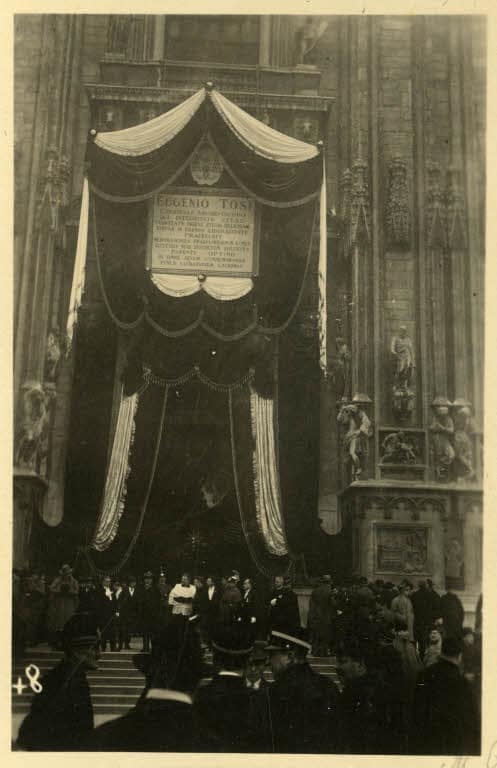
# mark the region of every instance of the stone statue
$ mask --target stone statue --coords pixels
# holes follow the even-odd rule
[[[111,15],[109,19],[107,46],[107,52],[110,53],[125,55],[128,45],[130,30],[130,15]]]
[[[25,391],[23,400],[24,416],[15,457],[15,463],[17,467],[30,470],[37,473],[47,453],[48,430],[49,424],[49,413],[46,396],[40,385],[34,384]]]
[[[403,431],[389,433],[384,439],[381,446],[383,455],[379,464],[390,463],[415,463],[417,458],[416,451],[416,446],[413,440],[408,437]]]
[[[45,381],[54,382],[57,376],[59,366],[59,362],[62,355],[59,328],[53,328],[49,333],[47,339],[47,343],[45,359],[45,369],[44,373]]]
[[[342,442],[346,462],[351,464],[353,481],[359,479],[366,467],[367,458],[369,453],[369,441],[373,433],[371,422],[361,404],[370,400],[356,395],[351,403],[346,403],[341,406],[337,419],[344,431]]]
[[[455,453],[454,468],[458,481],[469,480],[475,477],[472,435],[476,432],[472,416],[470,403],[462,399],[456,399],[453,404],[454,412],[453,411],[455,433],[454,431],[454,449]]]
[[[308,16],[302,26],[297,30],[296,37],[296,45],[295,58],[296,64],[305,64],[305,58],[313,49],[328,27],[329,22],[318,17]]]
[[[391,343],[391,352],[396,360],[396,369],[395,374],[394,387],[402,389],[408,389],[412,382],[415,368],[415,361],[414,346],[412,341],[407,332],[406,325],[401,325],[399,329],[399,334],[393,337]]]
[[[440,397],[436,397],[432,403],[433,415],[433,419],[429,429],[431,434],[435,472],[438,480],[447,480],[449,471],[455,457],[455,452],[452,443],[454,435],[454,424],[452,419],[449,414],[450,403],[446,398]]]

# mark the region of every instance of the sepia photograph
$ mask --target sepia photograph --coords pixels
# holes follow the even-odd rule
[[[481,756],[482,732],[483,562],[485,274],[488,17],[482,14],[425,13],[336,14],[331,2],[327,14],[204,13],[16,13],[11,16],[13,35],[13,473],[11,546],[10,751],[266,755]]]

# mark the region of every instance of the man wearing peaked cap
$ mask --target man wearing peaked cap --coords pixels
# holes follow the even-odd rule
[[[246,687],[245,672],[252,648],[243,623],[237,622],[230,625],[221,625],[215,634],[212,643],[215,674],[211,682],[197,691],[196,708],[201,725],[219,745],[216,751],[225,752],[254,752],[261,751],[259,744],[263,738],[255,718],[249,689]]]
[[[271,718],[273,751],[279,753],[329,753],[335,750],[335,735],[334,725],[338,696],[338,689],[332,681],[312,670],[307,661],[307,655],[311,648],[306,636],[306,631],[300,628],[291,633],[273,630],[270,642],[266,649],[270,656],[270,661],[275,681],[269,689],[269,699]]]

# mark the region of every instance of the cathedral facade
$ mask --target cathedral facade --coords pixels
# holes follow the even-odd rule
[[[438,587],[455,589],[472,609],[482,588],[482,542],[485,159],[485,21],[483,17],[371,16],[295,16],[19,15],[15,23],[15,326],[14,566],[42,568],[45,543],[53,554],[65,548],[68,559],[91,534],[103,486],[113,422],[116,383],[125,348],[109,321],[99,287],[95,262],[89,257],[76,334],[70,347],[65,334],[77,238],[88,132],[116,130],[143,123],[173,108],[207,82],[266,125],[309,143],[323,142],[327,177],[327,375],[319,373],[317,257],[313,259],[295,319],[292,341],[302,376],[308,378],[316,410],[312,418],[295,404],[279,416],[302,421],[300,452],[307,462],[300,482],[312,484],[295,524],[295,536],[303,541],[298,579],[338,563],[336,573],[393,581],[431,578]],[[292,482],[288,471],[281,482]]]

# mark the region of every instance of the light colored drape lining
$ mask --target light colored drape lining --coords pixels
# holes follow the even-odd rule
[[[135,416],[139,398],[138,392],[125,398],[121,393],[121,399],[111,455],[107,474],[101,511],[92,543],[92,547],[98,551],[102,551],[108,548],[116,536],[124,507],[126,492],[126,484],[130,469],[130,455],[132,447],[135,428]]]
[[[280,163],[293,163],[304,162],[317,156],[319,152],[317,147],[286,135],[267,126],[227,99],[214,89],[211,93],[211,101],[221,116],[241,141],[260,156]],[[206,96],[206,92],[203,88],[168,112],[142,124],[121,130],[96,133],[95,144],[104,150],[117,154],[129,156],[140,156],[158,149],[173,139],[188,123],[202,104]]]
[[[241,141],[260,156],[282,163],[296,163],[306,161],[319,155],[318,147],[293,138],[271,128],[250,115],[214,89],[211,94],[212,102],[229,127]]]
[[[323,174],[320,199],[320,233],[319,256],[318,278],[319,294],[319,353],[320,367],[325,377],[327,374],[327,199],[326,188],[325,157],[323,151]]]
[[[286,555],[288,551],[283,524],[279,474],[275,444],[274,421],[274,404],[272,398],[262,398],[251,386],[250,397],[250,407],[252,427],[254,485],[257,521],[269,552],[279,556]]]
[[[66,330],[67,340],[67,350],[70,351],[79,307],[81,304],[85,278],[89,215],[89,186],[87,177],[85,176],[83,182],[81,205],[77,244],[74,267]]]
[[[96,145],[105,150],[116,154],[128,156],[140,156],[158,149],[170,141],[188,124],[203,102],[205,97],[205,89],[202,89],[166,113],[142,124],[117,131],[103,132],[98,132],[95,141]]]
[[[253,289],[253,282],[251,278],[241,278],[218,276],[208,276],[201,282],[196,275],[182,275],[157,273],[151,272],[152,281],[161,292],[169,296],[178,298],[192,295],[198,291],[203,290],[212,297],[218,300],[225,301],[236,300],[248,294]]]

